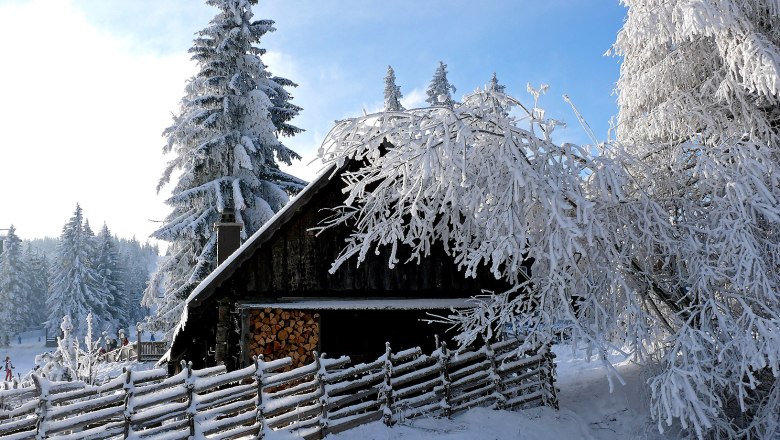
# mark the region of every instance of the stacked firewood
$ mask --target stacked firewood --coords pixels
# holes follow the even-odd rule
[[[292,369],[313,362],[313,351],[318,349],[319,339],[319,314],[298,310],[267,309],[251,310],[249,318],[249,338],[248,345],[250,356],[262,354],[266,361],[289,357],[293,359]]]

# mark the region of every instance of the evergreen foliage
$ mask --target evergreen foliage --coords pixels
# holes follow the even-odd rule
[[[0,332],[1,340],[4,344],[15,334],[23,330],[26,323],[27,312],[29,311],[29,295],[31,290],[22,254],[21,241],[17,235],[14,226],[11,226],[6,237],[2,254],[0,254]]]
[[[26,323],[26,328],[40,328],[47,318],[46,307],[46,299],[48,296],[48,285],[49,261],[45,254],[39,253],[32,244],[28,242],[25,250],[24,259],[28,281],[30,288],[30,293],[27,306],[28,308]]]
[[[494,72],[487,86],[487,91],[495,92],[503,94],[507,93],[506,92],[505,88],[506,89],[504,85],[499,84],[497,77],[497,74]]]
[[[81,207],[77,205],[73,216],[63,228],[57,254],[52,266],[50,293],[47,303],[49,313],[47,325],[50,334],[54,333],[63,316],[77,317],[76,322],[86,322],[86,318],[89,313],[95,312],[100,316],[96,320],[98,328],[106,328],[114,318],[110,313],[111,309],[109,292],[105,289],[94,263],[95,248],[94,235],[84,221]],[[79,327],[75,328],[74,333],[79,334]]]
[[[144,320],[149,313],[149,309],[141,305],[144,292],[149,282],[150,276],[154,271],[157,265],[159,257],[159,250],[148,242],[143,244],[134,238],[128,239],[120,239],[117,243],[119,263],[119,280],[123,287],[123,295],[126,299],[127,305],[125,312],[127,319],[127,327]]]
[[[168,258],[162,261],[145,292],[143,304],[155,310],[148,329],[168,331],[178,322],[184,298],[215,267],[216,239],[211,227],[225,208],[235,208],[238,222],[244,223],[243,238],[253,233],[288,201],[289,196],[302,188],[304,182],[281,171],[277,162],[289,163],[300,156],[280,143],[277,135],[293,135],[301,130],[287,123],[301,110],[289,102],[291,97],[284,87],[295,85],[291,81],[270,75],[260,57],[265,51],[257,46],[264,34],[274,30],[272,20],[255,20],[248,0],[210,0],[206,2],[220,11],[206,28],[199,32],[190,51],[198,65],[199,72],[188,81],[179,111],[174,117],[174,122],[164,133],[168,142],[163,152],[176,154],[163,173],[157,189],[169,183],[172,172],[178,169],[182,173],[167,202],[173,209],[165,224],[152,235],[157,238],[171,242]]]
[[[455,102],[453,99],[451,94],[455,92],[456,88],[450,84],[447,78],[447,65],[441,61],[440,62],[436,70],[426,92],[427,95],[426,102],[433,106],[445,106],[451,108],[454,106]]]
[[[126,328],[136,322],[131,322],[129,299],[125,291],[125,287],[122,281],[123,278],[119,264],[119,257],[115,238],[111,234],[105,223],[97,237],[97,253],[95,264],[96,269],[103,288],[108,294],[107,309],[103,316],[108,317],[110,316],[118,328]]]
[[[387,75],[385,78],[384,99],[384,111],[401,111],[405,110],[401,103],[402,94],[399,86],[396,85],[396,79],[394,71],[391,66],[388,66]]]

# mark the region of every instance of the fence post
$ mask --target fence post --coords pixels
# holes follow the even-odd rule
[[[192,378],[192,362],[185,363],[183,360],[181,366],[186,367],[187,375],[184,385],[187,391],[188,409],[187,407],[186,413],[190,434],[190,438],[195,438],[195,416],[197,412],[195,405],[193,393],[194,385],[194,381]]]
[[[137,335],[136,346],[137,350],[136,355],[136,361],[140,362],[141,360],[142,342],[141,344],[142,335],[141,324],[140,322],[136,324]]]
[[[504,409],[506,405],[507,397],[504,395],[502,381],[496,359],[495,352],[489,342],[485,342],[486,356],[490,363],[490,377],[493,383],[494,387],[495,409],[499,410]]]
[[[544,405],[559,409],[559,403],[557,397],[557,390],[555,384],[555,366],[554,361],[555,355],[550,348],[550,344],[546,344],[541,347],[545,351],[543,355],[543,361],[540,366],[540,382],[542,382],[544,391],[542,399]]]
[[[255,370],[254,374],[257,385],[256,414],[256,421],[258,424],[258,429],[257,438],[260,440],[264,439],[264,416],[262,391],[264,374],[264,359],[262,354],[258,354],[260,355],[254,356]]]
[[[329,397],[325,385],[325,377],[326,371],[322,364],[320,356],[317,351],[313,351],[313,356],[316,362],[317,372],[315,379],[317,382],[318,387],[321,393],[320,400],[321,409],[319,422],[321,437],[324,437],[328,426],[328,418],[327,414],[329,401]]]
[[[125,394],[124,399],[124,408],[123,413],[124,419],[123,436],[126,440],[130,434],[131,417],[134,410],[133,406],[134,386],[132,375],[132,370],[127,369],[125,373],[126,376],[123,388]]]
[[[385,362],[383,366],[384,382],[379,394],[379,398],[384,401],[380,406],[383,413],[383,422],[388,426],[392,426],[393,407],[392,409],[393,397],[392,383],[391,381],[393,364],[392,366],[392,356],[390,343],[386,342]]]
[[[449,375],[449,368],[450,354],[447,348],[446,342],[440,342],[437,334],[435,339],[440,351],[440,353],[438,361],[440,373],[440,379],[442,383],[443,391],[443,405],[442,403],[443,416],[448,418],[452,415],[451,405],[452,401],[451,388],[451,381]]]
[[[32,378],[39,398],[38,407],[36,413],[38,419],[36,423],[36,439],[41,440],[47,438],[46,427],[46,421],[48,409],[50,405],[50,399],[49,388],[50,382],[48,379],[39,377],[33,373]]]

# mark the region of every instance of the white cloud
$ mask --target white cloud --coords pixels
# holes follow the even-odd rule
[[[0,175],[0,228],[13,223],[22,237],[57,236],[79,201],[95,230],[105,221],[113,231],[121,236],[135,235],[143,241],[157,226],[146,219],[161,219],[168,213],[160,197],[155,196],[155,186],[164,165],[161,131],[171,122],[170,116],[182,94],[185,79],[195,72],[186,54],[165,57],[131,52],[128,44],[94,28],[70,1],[37,1],[0,5],[0,54],[4,67],[0,72],[3,104],[0,108],[0,131],[2,135],[2,171]]]
[[[427,96],[424,90],[420,88],[415,88],[410,92],[406,93],[401,99],[401,103],[406,109],[426,107],[428,105],[425,101]]]

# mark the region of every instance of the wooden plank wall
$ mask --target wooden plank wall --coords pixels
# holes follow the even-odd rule
[[[373,249],[367,254],[365,261],[358,266],[356,258],[349,259],[333,274],[329,274],[330,267],[346,244],[351,228],[345,226],[327,230],[316,236],[311,229],[317,227],[320,221],[328,215],[328,209],[343,203],[342,184],[339,179],[333,179],[317,196],[298,212],[272,236],[268,242],[264,243],[229,281],[233,292],[249,292],[248,298],[254,292],[264,297],[285,296],[350,296],[350,292],[358,292],[361,297],[379,296],[386,297],[468,297],[481,294],[483,289],[498,291],[506,290],[509,286],[498,280],[486,269],[482,270],[477,278],[466,279],[441,244],[433,245],[430,256],[404,265],[408,251],[405,246],[399,247],[399,264],[392,269],[388,267],[389,251],[383,248],[377,255]]]
[[[253,366],[227,373],[223,366],[199,370],[188,368],[169,378],[165,370],[129,371],[101,386],[89,386],[73,382],[51,382],[35,376],[35,387],[0,391],[0,437],[5,439],[54,438],[83,439],[117,439],[121,438],[172,439],[200,438],[215,434],[220,438],[262,438],[271,431],[285,430],[303,438],[316,439],[377,420],[389,425],[423,415],[448,416],[474,406],[505,408],[545,405],[557,407],[553,356],[547,345],[531,352],[518,352],[523,341],[513,340],[483,347],[477,351],[451,352],[444,345],[426,356],[416,348],[393,353],[388,343],[384,355],[372,362],[349,366],[349,358],[332,359],[314,355],[314,362],[282,373],[293,361],[287,358],[267,362],[257,357]]]

